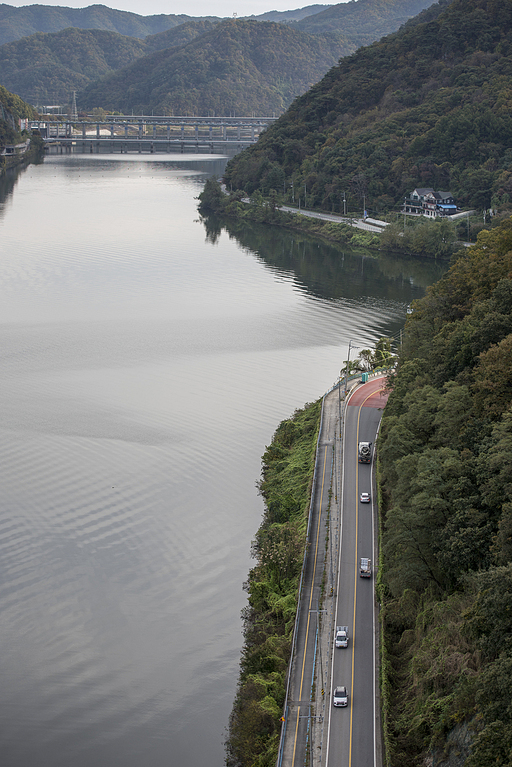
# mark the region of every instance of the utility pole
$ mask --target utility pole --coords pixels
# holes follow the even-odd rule
[[[71,114],[71,120],[73,121],[77,121],[78,119],[77,107],[76,100],[76,91],[73,91],[72,107]]]
[[[346,215],[346,194],[347,193],[343,192],[343,213],[345,217]]]
[[[346,400],[347,391],[348,385],[348,374],[349,368],[350,354],[351,348],[357,349],[360,347],[356,346],[350,339],[348,349],[348,353],[346,365],[345,378],[344,395]]]

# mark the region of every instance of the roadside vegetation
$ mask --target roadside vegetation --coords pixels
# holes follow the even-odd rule
[[[279,210],[281,199],[274,190],[270,190],[270,195],[266,199],[261,193],[257,192],[250,197],[251,205],[241,201],[246,195],[242,192],[235,192],[229,195],[223,193],[220,184],[213,177],[207,181],[203,190],[199,196],[200,203],[198,209],[202,216],[206,217],[211,214],[218,216],[249,222],[263,223],[301,232],[354,248],[378,249],[380,235],[358,229],[348,224],[335,223],[307,217]]]
[[[280,206],[284,204],[283,196],[277,193],[275,189],[267,189],[265,195],[258,190],[249,197],[241,190],[225,194],[219,182],[212,178],[207,181],[199,197],[199,211],[206,221],[210,214],[239,221],[263,223],[298,231],[355,249],[360,248],[376,251],[448,260],[461,248],[463,242],[474,241],[480,231],[498,226],[503,217],[467,215],[462,220],[452,221],[447,218],[431,220],[424,217],[400,216],[393,214],[381,217],[390,224],[378,234],[359,229],[349,224],[322,220],[280,210]]]
[[[312,481],[321,408],[321,400],[295,412],[293,417],[281,423],[262,458],[262,475],[259,488],[265,502],[263,519],[252,545],[252,554],[256,561],[244,587],[248,594],[248,604],[243,613],[244,643],[241,657],[239,683],[230,719],[226,745],[226,764],[230,767],[274,767],[277,757],[291,648],[298,598],[298,588],[304,553]]]
[[[503,767],[512,763],[512,709],[510,702],[512,671],[512,219],[506,219],[496,229],[479,233],[477,244],[465,251],[441,280],[428,289],[426,297],[413,303],[413,311],[407,321],[396,371],[390,378],[391,393],[383,418],[378,450],[382,508],[380,594],[383,623],[383,697],[388,766],[411,767],[432,761],[443,765],[450,754],[468,767]]]

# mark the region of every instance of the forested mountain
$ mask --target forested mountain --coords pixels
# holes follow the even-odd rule
[[[189,21],[209,20],[213,22],[221,20],[216,16],[192,17],[182,14],[164,14],[144,16],[129,12],[111,9],[103,5],[94,5],[79,9],[64,7],[37,5],[18,7],[0,3],[0,45],[40,32],[56,32],[69,27],[84,29],[101,29],[132,37],[141,38],[160,33]],[[322,34],[331,30],[359,34],[358,24],[360,15],[366,34],[370,35],[366,42],[378,39],[430,4],[431,0],[354,0],[336,5],[313,5],[288,11],[271,11],[249,18],[261,21],[272,21],[289,24],[306,24],[308,18],[312,19],[311,25],[300,28],[311,34]],[[317,15],[320,19],[318,23],[312,20]],[[323,13],[331,13],[326,18]]]
[[[141,38],[164,31],[192,19],[192,17],[185,15],[164,14],[149,16],[142,16],[134,13],[112,9],[99,4],[77,9],[57,6],[47,6],[40,4],[20,7],[16,7],[0,3],[0,45],[39,32],[56,32],[69,27],[84,29],[102,29],[133,37]]]
[[[404,767],[429,763],[475,767],[508,767],[512,762],[512,708],[509,703],[512,674],[512,221],[509,217],[495,230],[480,233],[477,245],[463,253],[445,277],[428,290],[425,298],[413,303],[413,311],[407,321],[392,390],[383,418],[378,453],[383,504],[380,601],[382,605],[385,631],[383,696],[389,765]]]
[[[84,90],[91,82],[125,67],[141,57],[162,49],[178,48],[210,30],[218,23],[205,20],[186,22],[166,31],[140,39],[102,30],[84,30],[76,28],[68,28],[56,33],[40,33],[0,46],[0,75],[5,86],[33,104],[65,104],[70,101],[72,92]]]
[[[228,115],[232,113],[265,115],[282,112],[297,95],[304,92],[323,75],[349,46],[342,38],[333,35],[328,39],[302,33],[283,24],[229,19],[218,24],[210,31],[177,50],[164,50],[145,57],[120,71],[91,85],[79,94],[80,107],[87,109],[100,106],[106,109],[162,114],[185,113]]]
[[[347,2],[331,6],[314,15],[306,17],[295,24],[296,28],[311,34],[319,34],[331,31],[341,31],[359,46],[369,44],[390,33],[395,31],[409,19],[415,16],[426,8],[432,5],[432,0],[357,0],[357,2]]]
[[[83,30],[75,28],[69,28],[59,32],[47,34],[40,33],[0,46],[0,70],[2,83],[9,89],[34,104],[50,103],[54,104],[69,103],[72,91],[83,89],[93,80],[127,65],[143,55],[147,49],[144,41],[101,30]]]
[[[70,103],[72,90],[83,91],[95,81],[127,66],[135,60],[156,51],[185,48],[175,61],[166,56],[142,62],[132,70],[120,73],[116,80],[123,93],[116,93],[116,82],[98,84],[84,93],[83,104],[87,108],[92,104],[109,109],[122,98],[126,109],[152,109],[159,111],[172,102],[177,102],[168,111],[200,112],[206,109],[205,93],[217,114],[241,113],[252,103],[251,112],[282,112],[296,96],[304,92],[343,56],[354,52],[360,44],[377,39],[400,24],[432,0],[358,0],[333,6],[309,6],[295,11],[271,12],[250,20],[254,23],[275,17],[288,32],[253,31],[249,36],[239,33],[235,45],[240,46],[236,62],[229,62],[233,35],[228,20],[222,25],[220,35],[227,34],[226,47],[222,49],[222,39],[207,36],[221,20],[216,17],[193,19],[186,16],[141,16],[97,6],[79,9],[32,6],[18,8],[0,4],[0,39],[13,39],[0,47],[0,78],[4,85],[34,103]],[[274,57],[275,67],[270,78],[255,59],[254,44],[266,50],[255,57]],[[239,96],[229,97],[229,90],[242,90],[239,80],[248,77],[248,90],[241,105]],[[205,52],[201,51],[203,43],[187,48],[187,44],[204,35]],[[132,75],[135,84],[128,94],[126,84]],[[21,35],[36,29],[43,30],[18,40]],[[315,37],[314,41],[300,33],[309,34],[308,29]],[[152,71],[156,65],[157,87]],[[211,83],[213,94],[207,93]],[[199,85],[194,81],[199,73]],[[247,23],[240,18],[238,25]]]
[[[286,113],[261,137],[257,144],[231,160],[224,176],[233,189],[268,191],[270,177],[276,190],[293,182],[295,189],[307,189],[308,206],[338,209],[345,192],[351,205],[359,208],[364,196],[368,208],[376,212],[397,206],[416,186],[452,191],[458,204],[486,208],[508,202],[512,191],[512,120],[510,88],[512,72],[512,3],[508,0],[446,0],[425,12],[426,21],[415,20],[394,33],[344,59],[307,93],[295,101]]]

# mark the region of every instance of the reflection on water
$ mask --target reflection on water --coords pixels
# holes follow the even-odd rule
[[[356,298],[365,292],[375,298],[404,301],[408,290],[410,301],[422,294],[425,288],[440,279],[447,269],[447,262],[369,251],[365,254],[360,251],[351,251],[339,245],[300,233],[256,223],[241,223],[231,220],[210,216],[203,219],[207,239],[215,245],[223,229],[238,241],[242,247],[250,250],[271,268],[293,275],[295,282],[313,296],[332,299],[343,297]]]
[[[278,423],[305,402],[319,397],[336,379],[350,339],[366,347],[382,335],[396,335],[404,320],[408,303],[423,291],[413,271],[347,253],[270,228],[222,229],[213,245],[198,218],[196,198],[207,176],[222,173],[222,158],[187,156],[173,158],[58,155],[26,169],[6,192],[9,200],[0,219],[0,325],[2,422],[0,428],[0,515],[1,749],[3,766],[100,767],[220,767],[223,762],[223,738],[235,690],[241,641],[240,612],[246,599],[241,587],[250,567],[250,543],[261,519],[261,501],[256,491],[262,453]]]

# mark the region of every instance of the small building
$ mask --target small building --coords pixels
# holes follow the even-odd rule
[[[18,156],[24,154],[28,149],[30,145],[30,139],[27,139],[25,142],[13,145],[7,145],[2,149],[0,151],[0,156]]]
[[[437,191],[430,188],[415,188],[408,197],[406,196],[404,201],[403,210],[404,214],[417,215],[422,215],[431,218],[452,215],[458,210],[451,192]]]

